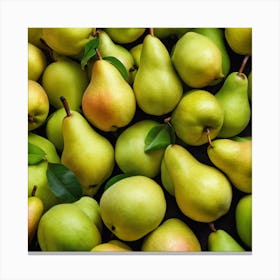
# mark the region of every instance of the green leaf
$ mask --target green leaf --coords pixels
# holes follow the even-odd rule
[[[170,144],[175,143],[175,133],[173,128],[169,123],[165,123],[154,127],[149,131],[145,139],[145,146],[144,151],[147,152],[159,149],[163,149],[167,147]]]
[[[45,159],[46,154],[41,148],[29,142],[28,143],[28,165],[35,165],[46,159],[46,157]]]
[[[119,174],[109,179],[106,183],[104,187],[104,191],[108,189],[111,186],[120,180],[134,175],[135,174],[127,173],[122,173],[124,174]]]
[[[47,176],[48,180],[51,190],[55,195],[56,196],[62,199],[63,201],[68,202],[73,202],[77,200],[81,197],[83,192],[82,187],[79,182],[76,176],[69,168],[62,164],[54,163],[48,163]]]
[[[91,40],[85,45],[84,50],[83,56],[81,60],[81,66],[84,71],[84,69],[90,59],[96,55],[96,48],[98,48],[99,42],[99,38],[97,37]]]
[[[121,61],[115,57],[111,56],[109,56],[101,58],[108,61],[117,68],[123,77],[127,82],[128,78],[128,73],[125,67]]]

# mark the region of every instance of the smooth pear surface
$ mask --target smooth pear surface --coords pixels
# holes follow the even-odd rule
[[[183,93],[183,86],[181,81],[175,71],[172,64],[168,51],[163,43],[156,37],[149,34],[144,38],[142,49],[141,51],[140,64],[134,80],[133,87],[138,105],[145,113],[158,116],[171,112],[178,103]]]
[[[126,241],[134,241],[141,238],[159,226],[164,217],[166,209],[166,202],[163,190],[160,185],[150,178],[143,176],[131,176],[118,181],[107,189],[102,195],[100,201],[100,211],[102,219],[107,228],[117,237],[121,240]]]
[[[177,218],[171,218],[166,220],[158,227],[153,231],[146,236],[142,244],[141,251],[158,252],[172,252],[170,251],[177,252],[181,251],[188,252],[192,252],[201,251],[201,247],[199,241],[194,233],[190,227],[184,222]]]
[[[211,222],[226,214],[229,210],[232,199],[232,191],[230,183],[224,174],[217,169],[200,162],[186,149],[179,145],[175,144],[167,147],[165,151],[164,158],[165,164],[174,186],[176,203],[184,215],[198,222]]]
[[[105,30],[113,41],[120,44],[124,44],[131,43],[135,41],[143,35],[146,29],[147,28],[117,28],[113,27],[115,28],[105,28]]]
[[[31,80],[37,81],[39,79],[47,65],[46,55],[45,55],[41,49],[34,45],[30,43],[28,43],[28,79]]]
[[[91,251],[94,252],[128,252],[132,251],[132,250],[122,247],[124,246],[119,246],[119,245],[107,242],[108,243],[102,243],[94,247]]]

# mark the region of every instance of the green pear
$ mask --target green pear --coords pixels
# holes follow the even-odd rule
[[[226,48],[226,42],[223,29],[218,28],[194,28],[193,31],[206,36],[214,42],[221,52],[222,56],[222,72],[224,76],[227,76],[230,70],[231,64],[230,58],[228,52]],[[218,84],[223,79],[220,79],[212,81],[214,82],[210,85],[213,85]]]
[[[215,139],[208,147],[207,152],[210,159],[213,164],[222,171],[226,174],[230,181],[237,189],[246,193],[252,193],[252,140],[244,141],[240,142],[229,139]]]
[[[46,45],[42,42],[42,28],[28,28],[28,42],[34,45],[42,50],[46,49]]]
[[[130,49],[130,52],[134,59],[135,64],[138,68],[140,64],[140,60],[143,44],[144,43],[140,43]]]
[[[247,89],[248,93],[248,97],[250,102],[252,102],[252,72],[250,72],[248,76],[248,91]]]
[[[207,243],[208,247],[208,250],[214,252],[241,252],[245,251],[238,243],[229,233],[224,230],[220,229],[213,231],[209,234]]]
[[[95,224],[101,234],[103,227],[103,223],[100,214],[100,210],[98,202],[93,198],[88,196],[82,196],[80,199],[72,203],[78,207],[89,217],[91,221]]]
[[[60,152],[63,150],[64,142],[63,144],[62,124],[62,122],[65,116],[65,111],[64,107],[59,109],[55,110],[48,118],[46,122],[46,137],[55,145],[56,149]]]
[[[171,116],[171,123],[173,126],[177,136],[185,143],[189,145],[198,146],[207,143],[209,139],[213,139],[217,136],[219,132],[222,127],[224,118],[224,113],[222,108],[215,96],[209,92],[204,90],[191,90],[185,93],[177,106],[173,112]]]
[[[34,45],[30,43],[28,43],[28,79],[36,81],[39,80],[39,79],[47,65],[47,61],[46,56],[41,49]]]
[[[61,162],[74,172],[82,186],[84,195],[92,196],[96,194],[101,185],[112,173],[114,166],[114,149],[111,143],[103,136],[96,132],[79,112],[73,110],[71,111],[66,100],[62,97],[61,99],[65,107],[66,115],[62,123],[62,129],[64,146],[61,157]]]
[[[252,194],[247,194],[239,200],[236,206],[235,213],[236,230],[241,240],[250,248],[252,248]]]
[[[128,250],[131,251],[132,251],[132,248],[124,242],[117,239],[113,239],[107,242],[110,244],[113,244]]]
[[[232,201],[232,189],[230,183],[224,174],[216,168],[207,165],[198,161],[188,150],[177,144],[167,146],[164,156],[165,164],[171,178],[174,186],[176,203],[184,215],[198,222],[210,222],[216,220],[228,212]]]
[[[89,81],[87,73],[81,69],[80,65],[76,62],[69,59],[63,59],[51,63],[47,66],[42,76],[42,84],[49,98],[50,104],[57,109],[63,107],[59,97],[62,95],[66,97],[69,103],[72,110],[79,110],[81,106],[82,100],[82,96],[85,90],[89,83]]]
[[[166,202],[163,190],[159,184],[154,180],[144,176],[137,176],[127,177],[118,181],[103,192],[100,201],[100,211],[102,219],[107,228],[117,237],[121,240],[126,241],[134,241],[140,239],[153,230],[161,223],[165,215],[166,207]]]
[[[244,73],[232,72],[227,77],[224,82],[222,86],[215,95],[216,98],[220,104],[224,111],[224,120],[223,125],[217,136],[220,138],[229,138],[237,135],[243,131],[249,123],[251,116],[251,111],[247,93],[248,87],[248,81],[246,76]]]
[[[41,126],[44,124],[47,118],[49,111],[49,100],[45,90],[44,89],[37,81],[29,80],[28,81],[28,131],[32,131]]]
[[[83,95],[82,102],[82,109],[84,115],[89,122],[102,131],[115,131],[119,128],[128,125],[133,118],[136,110],[136,101],[133,90],[123,77],[116,67],[109,62],[103,59],[100,55],[98,60],[94,62],[91,80]]]
[[[171,112],[176,106],[182,97],[183,91],[183,86],[172,65],[168,51],[163,43],[156,37],[149,33],[144,39],[141,54],[139,67],[137,71],[133,85],[134,91],[138,105],[145,113],[158,116]]]
[[[165,162],[164,158],[163,156],[161,163],[161,167],[160,171],[161,181],[162,185],[165,189],[170,195],[175,196],[175,194],[174,185],[167,168]]]
[[[97,34],[98,34],[99,42],[98,49],[102,55],[102,56],[106,57],[107,56],[112,56],[117,58],[125,67],[129,75],[128,80],[128,81],[131,85],[133,81],[133,72],[132,70],[134,66],[134,59],[132,55],[129,50],[122,46],[114,43],[109,36],[104,30],[99,30]]]
[[[130,249],[125,247],[125,246],[109,242],[105,242],[107,243],[103,243],[99,244],[93,248],[92,248],[91,252],[128,252],[133,251]]]
[[[209,85],[215,81],[216,79],[220,79],[224,77],[222,70],[222,56],[221,52],[214,42],[206,36],[191,31],[184,34],[176,43],[172,53],[171,58],[173,64],[176,70],[183,81],[189,86],[195,88],[201,88]]]
[[[101,236],[96,226],[84,212],[72,203],[62,203],[54,206],[45,213],[44,213],[39,222],[37,234],[39,245],[42,251],[90,251],[92,248],[101,243]]]
[[[225,28],[225,37],[226,39],[228,44],[232,50],[238,54],[243,55],[251,55],[252,53],[252,28]]]
[[[61,202],[61,200],[54,195],[49,185],[46,173],[48,166],[48,162],[55,163],[60,163],[60,159],[58,155],[54,145],[47,139],[39,135],[29,132],[28,137],[28,142],[41,148],[46,154],[46,159],[39,163],[35,165],[28,165],[28,196],[31,196],[35,185],[36,187],[36,191],[35,196],[41,199],[43,203],[44,207],[44,211],[48,210],[51,207]]]
[[[150,120],[146,119],[135,123],[124,130],[118,137],[115,146],[115,160],[119,167],[124,173],[128,173],[146,176],[152,178],[159,174],[160,170],[161,161],[164,153],[164,149],[159,149],[147,152],[144,151],[145,147],[145,139],[148,133],[151,129],[160,124],[154,120]]]
[[[95,28],[42,28],[42,37],[46,44],[52,49],[60,54],[68,56],[77,55],[82,52],[84,47],[92,38],[92,34],[95,30]]]
[[[146,29],[147,28],[106,28],[104,29],[113,41],[120,44],[125,44],[134,42],[141,37],[144,33]]]
[[[162,224],[144,238],[141,248],[142,251],[157,252],[172,252],[170,251],[179,252],[177,251],[194,252],[201,251],[201,247],[200,243],[198,239],[190,227],[184,222],[177,218],[170,218],[165,220]]]

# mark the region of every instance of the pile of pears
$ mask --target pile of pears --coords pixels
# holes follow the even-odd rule
[[[90,28],[28,28],[28,238],[28,251],[77,252],[88,252],[95,255],[99,252],[122,253],[145,252],[200,252],[241,253],[252,251],[252,45],[252,29],[248,27],[230,28],[141,28]]]

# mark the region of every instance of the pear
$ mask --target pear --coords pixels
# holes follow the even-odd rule
[[[106,28],[104,29],[113,41],[120,44],[125,44],[134,42],[141,37],[144,33],[146,29],[144,28]]]
[[[149,33],[144,39],[141,54],[139,67],[137,71],[133,85],[133,87],[138,105],[145,113],[158,116],[171,112],[177,105],[181,98],[183,93],[183,86],[172,65],[168,51],[163,43],[156,37]]]
[[[57,205],[56,205],[43,214],[39,222],[37,234],[39,245],[42,251],[90,251],[92,248],[101,243],[101,235],[96,226],[86,214],[78,207],[71,203],[62,203]]]
[[[176,203],[184,215],[198,222],[211,222],[226,214],[229,210],[232,199],[232,191],[230,183],[224,174],[216,168],[207,165],[198,161],[188,150],[177,144],[167,146],[164,156],[165,164],[171,178],[174,186]]]
[[[194,252],[201,251],[200,243],[196,236],[190,227],[184,222],[177,218],[170,218],[165,220],[162,224],[144,238],[141,248],[142,251],[157,252],[170,252],[172,251],[177,252],[181,251],[188,252]]]
[[[28,43],[30,43],[35,46],[41,49],[42,50],[46,49],[46,45],[42,42],[42,28],[28,28]]]
[[[242,247],[229,233],[224,230],[220,229],[216,230],[216,229],[210,233],[208,237],[208,250],[214,252],[241,252],[246,251]]]
[[[100,201],[100,209],[101,217],[105,225],[115,236],[124,241],[134,241],[140,239],[153,230],[161,223],[165,215],[166,207],[166,202],[163,190],[160,185],[153,180],[147,177],[138,175],[140,176],[135,176],[127,177],[116,182],[103,192]]]
[[[161,167],[160,171],[161,181],[162,185],[165,189],[170,195],[175,196],[175,194],[174,185],[167,168],[165,162],[164,158],[163,156],[161,163]]]
[[[46,68],[42,76],[42,84],[48,96],[50,103],[54,108],[58,109],[63,107],[60,98],[61,95],[65,96],[72,110],[79,110],[81,106],[82,100],[82,96],[85,90],[89,83],[89,81],[87,73],[81,69],[80,65],[76,62],[69,59],[60,59],[60,60],[50,63]]]
[[[132,89],[122,76],[118,69],[109,62],[103,59],[99,53],[99,59],[94,62],[91,80],[83,95],[82,102],[82,109],[84,115],[89,122],[102,131],[115,131],[119,128],[128,125],[133,118],[136,110],[136,100]]]
[[[252,28],[225,28],[225,37],[227,41],[228,44],[233,51],[240,55],[251,55],[252,53]]]
[[[250,248],[252,248],[252,194],[248,194],[244,196],[243,196],[238,202],[235,209],[235,217],[236,229],[239,236],[242,241]]]
[[[227,76],[222,86],[215,95],[216,98],[220,104],[224,111],[224,120],[223,125],[217,136],[220,138],[229,138],[237,135],[243,131],[249,123],[251,116],[251,111],[247,93],[248,87],[248,81],[245,73],[233,72]]]
[[[95,30],[95,28],[42,28],[42,37],[46,44],[52,49],[60,54],[68,56],[77,55],[82,52],[84,47],[92,38],[92,34]]]
[[[164,153],[164,149],[159,149],[147,152],[144,151],[145,147],[145,139],[148,133],[151,129],[159,124],[157,121],[145,119],[135,123],[124,130],[118,137],[115,146],[115,160],[119,167],[124,173],[128,173],[146,176],[152,178],[159,174],[160,170],[161,161]]]
[[[202,145],[208,142],[209,138],[213,139],[217,136],[219,132],[222,127],[224,118],[224,113],[222,108],[215,96],[209,92],[204,90],[190,90],[184,94],[178,105],[172,113],[171,118],[171,124],[173,125],[176,135],[185,143],[189,145],[197,146]]]
[[[34,45],[30,43],[28,43],[28,79],[36,81],[39,80],[39,79],[47,65],[47,61],[46,56],[41,49]]]
[[[186,85],[195,88],[201,88],[209,85],[215,81],[216,79],[220,79],[224,77],[222,70],[222,56],[221,52],[214,42],[206,36],[195,32],[189,31],[182,36],[176,43],[172,53],[171,59],[174,66],[179,75]]]
[[[143,43],[140,43],[130,49],[130,53],[131,53],[134,59],[135,64],[138,68],[140,64],[140,62],[141,55],[143,44]]]
[[[92,248],[91,252],[128,252],[132,251],[132,250],[121,245],[109,242],[105,242],[107,243],[103,243],[99,244],[93,248]]]
[[[210,159],[213,164],[218,168],[225,173],[233,185],[239,190],[246,193],[252,193],[252,141],[250,140],[241,142],[230,139],[215,139],[208,147],[207,152]]]
[[[66,115],[62,123],[62,129],[64,145],[60,161],[74,172],[83,188],[83,194],[86,195],[91,196],[95,195],[101,185],[112,173],[114,166],[114,149],[111,143],[103,136],[96,132],[79,112],[73,110],[71,111],[65,98],[61,97],[63,103],[66,111]]]

